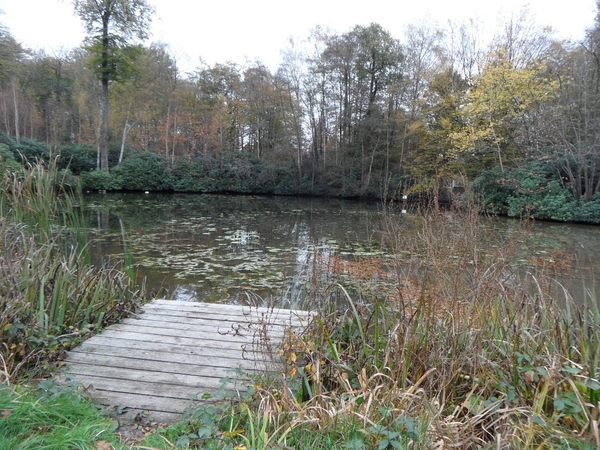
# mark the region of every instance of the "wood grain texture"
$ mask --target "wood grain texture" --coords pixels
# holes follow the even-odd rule
[[[302,329],[312,320],[312,314],[306,311],[161,300],[155,300],[143,306],[141,313],[109,327],[70,352],[66,359],[66,373],[68,377],[82,384],[98,403],[114,410],[125,411],[131,416],[142,413],[151,421],[172,422],[180,418],[186,408],[203,398],[214,398],[216,392],[223,389],[234,396],[246,390],[250,373],[282,369],[277,352],[287,328]]]

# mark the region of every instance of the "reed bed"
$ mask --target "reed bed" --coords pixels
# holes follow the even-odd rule
[[[460,211],[423,214],[417,225],[418,240],[408,234],[399,216],[388,214],[382,226],[387,248],[393,256],[367,266],[379,268],[362,273],[386,282],[386,290],[375,289],[363,279],[351,284],[348,276],[356,267],[351,264],[328,263],[339,272],[328,274],[329,285],[316,284],[306,289],[308,305],[320,315],[302,335],[290,333],[276,356],[285,360],[286,371],[275,377],[257,379],[254,395],[241,405],[231,404],[219,418],[222,431],[205,440],[192,433],[185,444],[221,448],[237,444],[239,448],[450,449],[534,449],[555,448],[600,449],[598,418],[600,407],[600,311],[597,298],[573,298],[552,279],[515,268],[511,241],[500,241],[493,231],[480,226],[478,212],[471,207]],[[483,252],[480,242],[498,239],[495,252]],[[200,425],[191,420],[189,430],[198,431]],[[527,233],[527,223],[517,233]]]
[[[105,325],[114,322],[134,309],[143,294],[122,270],[122,263],[108,262],[102,267],[91,266],[87,243],[87,236],[79,208],[78,190],[66,185],[64,177],[60,175],[55,166],[40,163],[30,165],[21,172],[5,173],[0,189],[0,383],[12,384],[22,376],[35,376],[51,368],[49,363],[60,357],[62,352]]]

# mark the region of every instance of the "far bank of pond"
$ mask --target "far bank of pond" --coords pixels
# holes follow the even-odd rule
[[[85,196],[87,215],[93,239],[92,247],[96,263],[113,256],[131,255],[136,266],[138,280],[147,279],[148,288],[163,296],[180,300],[243,303],[274,299],[279,306],[293,306],[310,282],[327,283],[340,260],[347,261],[384,260],[386,256],[386,237],[382,233],[382,206],[376,202],[361,202],[337,199],[183,194],[161,194],[111,193],[106,195],[92,194]],[[514,265],[525,271],[549,275],[576,291],[587,289],[598,299],[600,295],[600,227],[586,225],[532,222],[524,226],[516,220],[501,218],[486,218],[480,221],[486,232],[497,236],[489,246],[511,246]],[[414,217],[395,211],[395,220],[401,221],[405,233],[414,233]],[[356,267],[353,274],[363,269]]]

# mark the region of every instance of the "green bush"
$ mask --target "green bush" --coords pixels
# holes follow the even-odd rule
[[[97,150],[91,146],[83,144],[74,144],[72,145],[65,146],[60,149],[60,156],[57,164],[59,169],[64,169],[69,168],[73,174],[78,175],[95,170],[97,166]]]
[[[159,155],[149,152],[144,152],[133,155],[114,168],[112,173],[117,180],[122,190],[141,191],[149,190],[156,191],[173,189],[173,185],[171,173],[167,168],[163,158]]]
[[[22,169],[21,163],[20,165],[15,158],[13,153],[9,149],[7,145],[3,143],[0,143],[0,174],[4,174],[6,171],[15,172]]]
[[[591,201],[587,202],[582,202],[578,204],[573,214],[573,220],[579,222],[596,223],[600,223],[600,192],[593,197]]]
[[[16,154],[20,156],[23,161],[35,162],[36,161],[48,161],[50,158],[50,154],[48,149],[46,145],[40,142],[30,139],[22,138],[19,143],[15,148]]]
[[[282,195],[293,195],[298,193],[298,185],[296,179],[295,168],[289,164],[279,163],[281,164],[269,164],[263,165],[262,170],[258,174],[256,180],[259,193]]]
[[[214,192],[218,190],[216,186],[216,180],[210,176],[211,168],[216,165],[216,161],[213,157],[207,156],[198,157],[193,160],[180,160],[176,162],[172,172],[173,176],[173,187],[175,191],[184,192]]]
[[[119,180],[108,171],[106,170],[92,170],[94,171],[82,173],[80,177],[82,189],[85,190],[120,190],[121,186]]]
[[[509,169],[502,171],[498,168],[484,171],[480,177],[473,182],[472,187],[475,192],[479,194],[483,210],[490,213],[505,214],[512,217],[522,217],[549,220],[600,223],[600,196],[598,195],[590,202],[577,202],[573,197],[572,192],[561,184],[559,170],[552,164],[542,161],[532,161],[518,168]]]
[[[261,171],[263,163],[260,159],[253,155],[248,153],[226,153],[220,158],[219,165],[212,170],[210,174],[211,178],[217,180],[217,190],[223,192],[228,191],[242,193],[251,193],[258,192],[260,184],[257,178],[257,174]]]
[[[56,171],[55,187],[56,191],[60,192],[64,190],[75,191],[78,187],[78,178],[72,173],[70,169],[66,168],[67,169],[61,169]]]
[[[13,151],[17,147],[17,143],[9,136],[5,133],[1,131],[0,132],[0,144],[2,144],[6,145],[9,150]]]

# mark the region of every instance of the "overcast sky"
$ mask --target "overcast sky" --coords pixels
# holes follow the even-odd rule
[[[406,24],[426,18],[444,26],[449,19],[459,21],[478,17],[492,30],[498,17],[516,13],[527,3],[531,13],[539,24],[552,26],[560,37],[578,40],[592,23],[596,12],[595,0],[504,0],[496,2],[488,0],[305,0],[294,2],[277,0],[147,0],[156,10],[153,20],[151,41],[161,41],[169,44],[172,52],[186,70],[195,67],[200,56],[210,64],[232,61],[242,63],[259,59],[274,70],[280,60],[280,51],[284,48],[289,37],[306,38],[314,26],[321,25],[342,34],[358,24],[366,25],[376,21],[400,40]],[[66,51],[81,44],[84,34],[81,22],[73,14],[72,2],[68,0],[0,0],[0,22],[6,26],[14,37],[26,47],[34,49],[45,49],[50,55]]]

